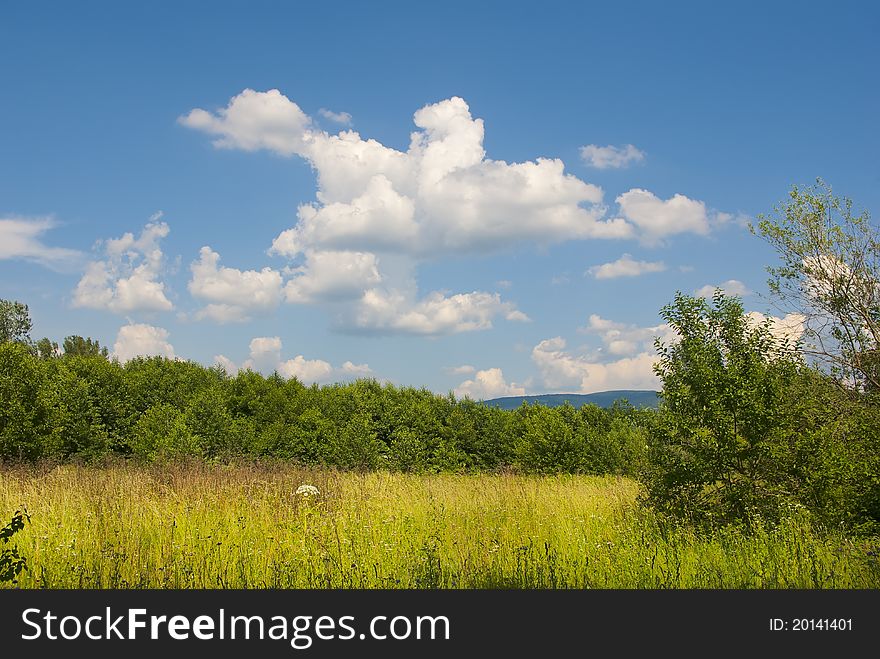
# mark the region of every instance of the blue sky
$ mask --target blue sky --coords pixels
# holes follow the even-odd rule
[[[874,3],[736,3],[726,8],[699,3],[367,3],[108,3],[8,3],[0,19],[0,297],[28,302],[35,322],[34,337],[93,336],[124,360],[137,353],[164,354],[328,382],[365,376],[475,396],[653,387],[651,339],[668,335],[657,312],[679,290],[690,293],[718,284],[743,295],[747,309],[768,314],[764,269],[775,257],[743,224],[783,200],[792,184],[811,184],[818,175],[876,215],[880,186],[878,113],[879,11]],[[797,319],[782,319],[781,331],[797,331]]]

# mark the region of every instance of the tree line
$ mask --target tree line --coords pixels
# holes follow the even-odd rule
[[[321,386],[245,370],[231,377],[220,367],[208,368],[196,362],[141,356],[123,364],[109,358],[95,341],[87,354],[75,351],[46,356],[22,340],[0,343],[0,458],[6,460],[99,459],[112,453],[150,462],[184,458],[227,460],[240,457],[289,459],[303,464],[355,469],[386,468],[403,471],[478,471],[511,468],[530,473],[576,472],[633,474],[645,451],[650,412],[621,403],[608,410],[594,406],[549,408],[532,404],[509,412],[450,395],[440,396],[426,390],[381,383],[372,378]]]

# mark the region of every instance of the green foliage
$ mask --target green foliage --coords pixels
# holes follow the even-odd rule
[[[58,357],[60,353],[58,344],[45,337],[35,343],[35,350],[37,355],[42,359],[52,359]]]
[[[782,264],[768,268],[770,289],[780,303],[803,317],[805,326],[805,350],[839,380],[851,388],[880,390],[880,232],[867,211],[855,215],[852,200],[835,196],[828,185],[818,179],[816,186],[807,188],[793,187],[786,203],[777,206],[770,216],[760,216],[759,226],[751,228],[776,249]]]
[[[710,526],[738,522],[752,525],[763,521],[776,522],[794,514],[807,514],[824,525],[872,530],[877,526],[880,473],[879,410],[865,397],[856,400],[828,377],[806,366],[787,344],[773,337],[767,324],[755,326],[746,318],[739,300],[717,293],[711,306],[703,300],[680,295],[662,313],[681,338],[675,345],[658,345],[661,357],[656,370],[663,380],[662,407],[650,441],[650,459],[643,472],[648,502],[662,512]]]
[[[201,453],[208,458],[227,457],[242,452],[241,438],[236,436],[233,427],[233,417],[227,409],[227,399],[220,386],[212,386],[195,393],[186,408],[184,416],[187,428],[192,432],[201,448]]]
[[[109,440],[99,412],[96,408],[88,381],[79,378],[62,360],[54,360],[45,364],[48,385],[51,389],[53,404],[51,421],[56,440],[54,449],[57,456],[64,458],[76,456],[88,459],[99,458],[107,452]]]
[[[377,468],[383,463],[383,451],[385,446],[377,437],[372,419],[369,414],[361,412],[352,416],[335,439],[331,451],[331,463],[343,468],[361,471],[365,471]]]
[[[0,541],[4,545],[0,553],[0,583],[5,583],[17,584],[19,575],[28,568],[26,559],[19,553],[17,545],[9,546],[13,536],[24,528],[26,521],[31,521],[27,511],[21,511],[17,510],[10,521],[0,531]]]
[[[76,335],[72,335],[65,338],[62,345],[64,355],[69,357],[78,356],[91,356],[107,358],[109,353],[108,348],[101,346],[98,341],[90,338],[86,338]]]
[[[132,404],[132,398],[129,392],[129,381],[125,372],[118,362],[108,360],[100,356],[65,356],[62,362],[64,368],[87,385],[86,395],[97,422],[102,426],[108,441],[108,449],[123,454],[130,453],[129,439],[133,425],[137,422],[137,414]]]
[[[585,448],[584,464],[586,473],[599,474],[615,473],[622,475],[635,476],[644,468],[647,458],[647,445],[649,438],[647,431],[621,416],[616,416],[611,419],[606,431],[589,433]]]
[[[8,460],[34,460],[55,454],[58,439],[53,414],[58,397],[48,381],[47,374],[43,364],[25,345],[13,342],[0,343],[0,458]]]
[[[398,471],[407,472],[424,472],[428,466],[429,452],[429,445],[431,438],[409,427],[399,427],[392,432],[388,450],[388,462],[390,467]]]
[[[778,518],[793,495],[775,475],[775,448],[786,441],[783,430],[789,423],[785,396],[796,380],[800,366],[797,356],[771,334],[767,324],[754,326],[745,315],[740,301],[716,291],[711,305],[702,299],[677,294],[674,303],[663,308],[661,314],[681,339],[671,345],[657,344],[660,359],[654,369],[663,381],[661,421],[652,442],[651,465],[645,476],[649,501],[665,512],[701,522],[748,521],[757,516]]]
[[[585,445],[583,439],[565,419],[566,413],[565,408],[548,408],[541,406],[530,408],[525,404],[524,432],[515,444],[516,463],[525,471],[535,473],[576,472],[580,470],[583,464]]]
[[[198,439],[187,425],[185,415],[176,408],[167,404],[161,403],[150,408],[142,415],[134,426],[130,444],[133,455],[147,462],[160,461],[189,456],[199,455],[201,451]]]
[[[32,328],[32,323],[29,312],[28,306],[20,302],[0,299],[0,343],[14,342],[29,345],[30,341],[29,335]]]

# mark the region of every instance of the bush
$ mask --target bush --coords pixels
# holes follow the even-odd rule
[[[188,456],[196,456],[201,454],[198,441],[187,426],[184,414],[169,404],[159,404],[148,409],[136,423],[131,441],[132,454],[149,462],[178,458]]]
[[[785,431],[790,426],[792,410],[786,399],[802,368],[797,356],[772,334],[767,324],[756,326],[745,316],[740,302],[717,291],[712,305],[699,298],[677,295],[674,303],[663,308],[661,315],[677,332],[681,340],[669,346],[658,343],[660,359],[655,369],[663,381],[662,404],[660,421],[650,444],[650,466],[643,474],[649,503],[663,512],[700,523],[714,524],[761,519],[778,520],[798,499],[789,479],[778,470],[779,453],[787,451],[791,438]]]
[[[58,438],[54,412],[58,397],[49,385],[45,365],[22,343],[7,342],[0,344],[0,459],[33,460],[54,455],[58,452]]]
[[[333,446],[331,455],[332,463],[343,468],[363,471],[377,468],[382,464],[384,444],[378,439],[373,427],[373,421],[369,414],[360,413],[353,416],[337,436]]]
[[[559,409],[537,406],[527,412],[524,422],[524,432],[518,439],[515,446],[517,466],[525,472],[544,474],[562,472],[573,473],[581,470],[583,466],[585,443],[582,436],[574,432],[571,426],[564,421],[563,413]]]

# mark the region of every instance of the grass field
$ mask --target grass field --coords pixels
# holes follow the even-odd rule
[[[625,478],[573,476],[558,477],[419,475],[380,473],[357,474],[292,468],[287,466],[235,467],[175,466],[144,469],[124,465],[101,468],[72,466],[0,469],[0,512],[7,520],[15,509],[25,505],[33,521],[14,538],[30,566],[19,582],[25,588],[785,588],[880,588],[876,544],[813,532],[805,523],[791,523],[769,532],[746,535],[734,529],[701,538],[686,530],[665,528],[635,506],[638,484]],[[295,494],[301,484],[315,485],[321,494],[310,497]]]

